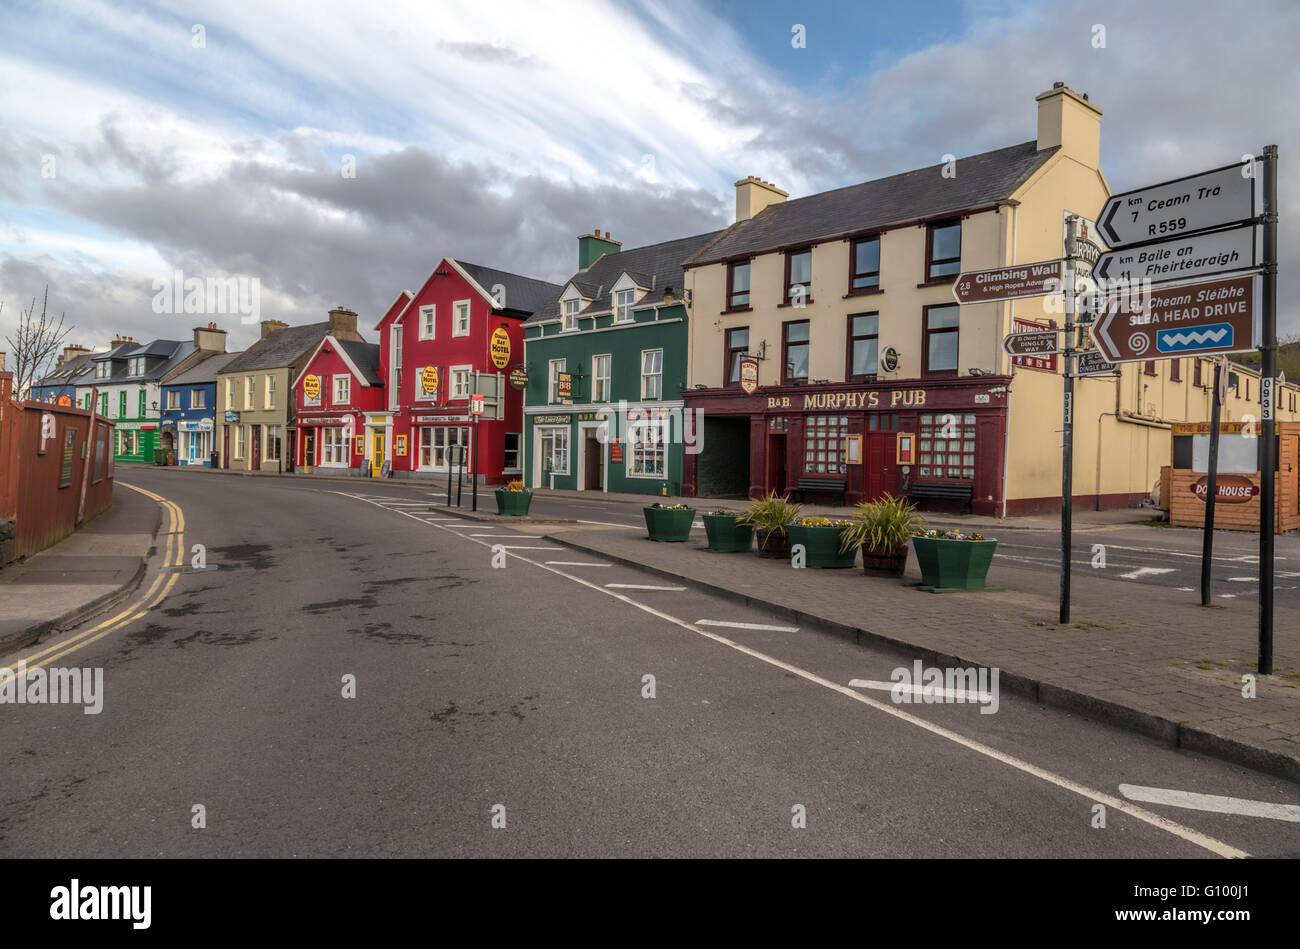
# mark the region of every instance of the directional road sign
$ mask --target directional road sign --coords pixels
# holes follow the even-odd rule
[[[1054,260],[979,271],[961,273],[953,286],[953,293],[959,303],[969,304],[1043,295],[1062,292],[1063,260]]]
[[[1107,361],[1099,351],[1095,350],[1077,352],[1074,374],[1076,376],[1087,376],[1112,373],[1116,368],[1115,364]]]
[[[1160,283],[1210,276],[1221,273],[1252,269],[1258,267],[1254,224],[1149,244],[1133,246],[1101,254],[1093,269],[1093,279],[1104,289],[1141,282]]]
[[[1185,355],[1235,352],[1253,350],[1253,323],[1260,296],[1256,289],[1257,276],[1246,275],[1198,283],[1120,293],[1110,298],[1106,311],[1093,328],[1093,336],[1102,355],[1111,362],[1120,362],[1172,358]]]
[[[1059,353],[1057,330],[1050,330],[1041,332],[1027,332],[1010,334],[1003,339],[1003,347],[1005,352],[1012,356],[1030,356],[1051,355]]]
[[[1110,197],[1098,215],[1097,224],[1100,236],[1111,248],[1184,235],[1257,218],[1253,177],[1246,177],[1247,164],[1243,162]]]

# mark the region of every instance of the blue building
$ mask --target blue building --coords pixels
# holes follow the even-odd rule
[[[240,353],[218,352],[164,382],[161,389],[161,447],[176,451],[176,464],[210,466],[211,453],[214,449],[217,374]]]

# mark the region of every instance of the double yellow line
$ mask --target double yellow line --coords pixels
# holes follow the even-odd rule
[[[185,519],[179,506],[157,494],[119,480],[116,485],[131,489],[152,499],[162,506],[168,517],[162,569],[142,597],[117,615],[71,637],[60,641],[23,659],[28,670],[40,667],[88,645],[142,617],[167,596],[181,574],[173,568],[183,565],[186,551],[183,536]]]

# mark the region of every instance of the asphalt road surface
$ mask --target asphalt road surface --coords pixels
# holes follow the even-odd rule
[[[174,570],[159,580],[167,595],[101,636],[93,623],[3,660],[45,652],[58,665],[104,669],[103,712],[90,716],[74,705],[8,705],[0,745],[4,766],[0,852],[7,856],[84,857],[590,856],[1179,857],[1300,854],[1300,822],[1132,802],[1118,788],[1133,785],[1285,804],[1297,802],[1296,785],[1001,694],[995,715],[974,704],[894,704],[886,691],[849,683],[885,681],[909,656],[867,649],[623,566],[607,564],[517,530],[454,519],[438,509],[438,491],[121,469],[118,480],[156,493],[177,506],[172,543],[205,545],[208,570]],[[606,504],[589,520],[629,520]]]

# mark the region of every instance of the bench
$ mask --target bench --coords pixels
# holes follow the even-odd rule
[[[823,493],[837,495],[842,504],[846,489],[846,482],[838,479],[818,478],[799,478],[796,484],[796,492],[802,497],[807,492]]]
[[[928,482],[913,482],[908,495],[914,499],[924,499],[928,498],[948,500],[956,500],[962,502],[960,513],[970,513],[971,501],[973,494],[973,487],[970,483],[963,484]]]

